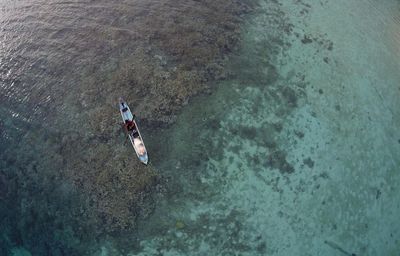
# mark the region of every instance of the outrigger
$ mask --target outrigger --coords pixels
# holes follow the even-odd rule
[[[119,107],[120,111],[124,124],[124,126],[129,138],[139,160],[146,165],[148,164],[148,156],[147,151],[144,144],[143,139],[138,128],[137,124],[135,120],[135,115],[133,115],[129,107],[125,101],[121,98],[119,100]]]

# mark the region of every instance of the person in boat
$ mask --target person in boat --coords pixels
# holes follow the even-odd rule
[[[127,131],[131,131],[135,129],[136,127],[134,122],[132,121],[134,120],[130,120],[126,119],[125,122],[125,126],[127,130]]]
[[[136,126],[134,122],[132,121],[134,120],[125,120],[125,127],[128,133],[131,133],[134,138],[140,137],[139,136],[139,134]]]

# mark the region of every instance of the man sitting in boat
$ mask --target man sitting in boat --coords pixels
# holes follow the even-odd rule
[[[125,127],[127,130],[127,131],[132,133],[133,138],[139,137],[139,134],[136,127],[135,122],[134,124],[133,120],[125,120]]]
[[[125,120],[125,127],[126,127],[128,131],[133,131],[131,130],[135,129],[135,122],[134,124],[133,120],[127,120],[129,119]]]

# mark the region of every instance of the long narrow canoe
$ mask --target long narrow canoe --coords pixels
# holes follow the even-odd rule
[[[128,123],[132,125],[130,127],[126,127],[127,129],[128,135],[132,145],[135,151],[137,156],[141,162],[147,165],[148,163],[148,156],[147,151],[144,144],[143,139],[141,135],[134,117],[129,107],[125,101],[121,98],[119,100],[119,106],[120,112],[125,126]]]

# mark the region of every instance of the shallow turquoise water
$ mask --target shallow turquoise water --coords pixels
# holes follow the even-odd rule
[[[236,77],[220,83],[211,96],[195,99],[184,111],[168,135],[169,153],[167,162],[162,164],[170,175],[177,192],[167,199],[162,199],[153,219],[143,225],[142,255],[251,255],[396,255],[400,252],[398,216],[400,212],[398,183],[399,179],[400,149],[399,136],[400,60],[398,55],[399,33],[399,2],[389,1],[379,4],[371,2],[326,1],[318,3],[304,2],[298,5],[282,0],[281,18],[274,17],[272,6],[262,3],[258,13],[244,28],[244,42],[242,51],[231,59],[231,71]],[[281,33],[286,26],[293,32],[288,34]],[[271,16],[278,20],[271,21]]]
[[[101,239],[90,246],[95,255],[398,255],[400,251],[399,236],[400,225],[396,217],[400,215],[399,181],[400,147],[400,86],[400,22],[398,1],[340,1],[280,1],[279,4],[261,1],[257,11],[243,27],[242,49],[230,57],[228,63],[229,78],[216,84],[211,95],[198,96],[187,105],[173,126],[163,132],[163,137],[148,136],[146,140],[153,166],[158,169],[167,180],[165,191],[158,196],[155,212],[149,219],[139,223],[138,234],[127,234],[127,241],[122,242],[110,237]],[[22,246],[12,250],[12,255],[30,255]],[[36,157],[57,165],[57,159],[47,159],[40,154]],[[29,155],[20,157],[19,161],[29,161]],[[42,145],[36,151],[45,152]],[[77,196],[66,193],[66,197]]]

